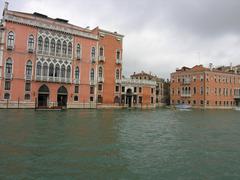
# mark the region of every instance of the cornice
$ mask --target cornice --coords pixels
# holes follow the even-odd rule
[[[89,39],[98,40],[98,36],[93,34],[80,31],[58,25],[49,23],[46,23],[42,21],[38,21],[36,20],[19,17],[13,15],[7,14],[4,16],[6,21],[10,22],[19,23],[17,24],[22,24],[35,27],[41,28],[49,30],[53,30],[61,32],[66,33],[73,35],[84,37]]]

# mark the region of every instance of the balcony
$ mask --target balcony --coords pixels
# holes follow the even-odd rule
[[[77,55],[76,59],[79,60],[81,60],[81,56],[79,55]]]
[[[98,83],[104,83],[104,77],[98,77]]]
[[[116,64],[122,64],[122,60],[120,59],[116,59]]]
[[[105,62],[105,56],[99,56],[99,62]]]
[[[96,63],[96,59],[94,58],[92,58],[91,61],[91,63],[94,63],[92,64]]]
[[[96,83],[96,81],[94,80],[90,80],[90,85],[95,85]]]
[[[240,94],[238,95],[234,95],[234,99],[240,99]]]
[[[30,74],[26,74],[25,76],[25,80],[32,80],[32,75]]]
[[[33,53],[34,52],[33,48],[28,48],[28,53]]]
[[[191,94],[181,94],[181,97],[188,98],[192,97],[191,96]]]
[[[13,50],[14,46],[12,45],[7,45],[7,50],[11,50],[9,51]]]
[[[122,80],[120,79],[116,79],[115,82],[117,84],[121,84]]]
[[[11,73],[5,73],[5,79],[7,79],[11,80],[13,76],[13,74]]]
[[[44,76],[39,76],[37,75],[35,79],[37,81],[50,82],[59,83],[63,83],[70,84],[71,82],[71,78],[54,77]]]
[[[76,84],[80,84],[80,80],[78,79],[74,79],[73,83]]]

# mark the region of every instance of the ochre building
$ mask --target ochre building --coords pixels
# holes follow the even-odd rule
[[[226,67],[213,68],[211,64],[208,68],[201,66],[203,65],[198,65],[191,68],[185,67],[176,70],[176,72],[172,73],[171,76],[170,94],[171,98],[171,105],[179,105],[183,104],[198,108],[233,108],[240,105],[240,70],[239,66],[233,67],[232,66]]]
[[[0,26],[0,108],[52,108],[57,107],[78,108],[94,108],[103,105],[114,106],[119,105],[114,101],[121,96],[121,92],[116,92],[115,89],[121,83],[122,71],[122,48],[123,36],[115,32],[111,32],[97,28],[91,30],[88,28],[82,28],[71,24],[66,20],[58,18],[54,19],[39,13],[35,13],[31,14],[27,13],[12,11],[8,9],[8,4],[6,1]]]

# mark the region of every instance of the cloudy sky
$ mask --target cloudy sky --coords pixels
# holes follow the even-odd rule
[[[104,29],[118,32],[125,35],[124,42],[124,72],[126,75],[143,70],[147,72],[151,72],[165,78],[169,78],[169,73],[182,66],[193,66],[196,64],[202,64],[206,66],[211,62],[216,66],[234,64],[232,65],[240,64],[240,23],[239,19],[240,15],[240,0],[137,0],[132,1],[126,0],[117,1],[115,0],[93,0],[89,1],[83,0],[23,0],[19,1],[9,0],[10,4],[9,9],[28,12],[32,13],[36,11],[47,15],[54,18],[58,17],[67,19],[72,23],[84,27],[89,26],[92,28],[98,26]],[[1,1],[0,7],[3,7],[3,0]]]

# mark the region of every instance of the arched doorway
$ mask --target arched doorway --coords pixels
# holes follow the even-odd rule
[[[68,94],[67,89],[63,86],[62,86],[58,89],[57,94],[57,98],[58,106],[61,107],[66,107],[67,105]]]
[[[129,106],[127,107],[132,107],[132,98],[133,96],[132,89],[127,89],[126,98],[126,104]]]
[[[50,94],[49,89],[46,85],[43,85],[39,88],[38,93],[38,107],[48,107],[48,103],[49,95]]]

